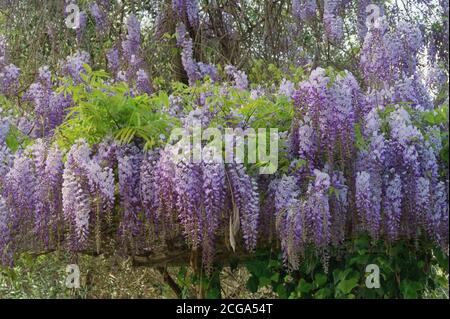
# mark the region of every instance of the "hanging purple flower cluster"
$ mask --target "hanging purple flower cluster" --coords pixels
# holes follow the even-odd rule
[[[39,137],[43,137],[51,135],[56,127],[62,123],[67,110],[72,104],[72,100],[70,96],[67,96],[63,93],[58,93],[53,90],[53,85],[50,72],[48,67],[40,67],[38,77],[36,82],[30,85],[29,90],[22,96],[23,100],[31,102],[33,104],[34,108],[35,121],[31,135]]]
[[[226,74],[230,76],[233,79],[235,88],[243,90],[247,89],[249,84],[247,76],[244,71],[239,70],[234,66],[230,65],[226,65],[228,66],[225,66],[225,70]]]
[[[129,83],[134,85],[131,93],[140,95],[145,94],[151,94],[153,90],[151,81],[148,75],[144,69],[144,64],[141,55],[141,27],[138,19],[132,13],[127,20],[127,34],[125,40],[122,41],[121,46],[121,52],[117,46],[115,46],[108,50],[106,54],[109,69],[114,76],[116,81]],[[121,70],[121,66],[125,66],[125,69]]]
[[[321,6],[323,10],[323,14],[319,14],[322,18],[326,36],[330,42],[336,45],[341,43],[344,37],[344,23],[343,19],[340,15],[340,11],[343,10],[346,4],[345,1],[337,0],[325,0]],[[317,3],[315,0],[292,0],[292,14],[299,22],[301,26],[304,23],[309,23],[319,17]]]
[[[5,38],[2,36],[0,36],[0,94],[11,96],[17,94],[19,86],[20,69],[13,64],[7,64],[6,50],[7,44]]]
[[[173,239],[183,236],[191,249],[200,251],[205,269],[210,270],[213,263],[217,237],[224,235],[219,227],[230,228],[229,238],[232,248],[236,249],[238,231],[241,230],[245,246],[250,252],[256,248],[259,223],[259,195],[256,181],[246,173],[243,165],[204,161],[198,164],[174,160],[173,147],[169,146],[165,149],[144,152],[135,146],[121,146],[108,139],[91,149],[84,140],[78,140],[69,150],[63,164],[63,154],[56,145],[51,146],[39,139],[28,148],[15,154],[14,161],[1,184],[0,209],[0,250],[3,263],[10,263],[14,253],[26,249],[52,249],[65,241],[71,251],[85,250],[93,244],[99,252],[105,226],[112,226],[116,191],[120,194],[119,213],[115,218],[118,222],[118,239],[128,253],[140,253],[159,245],[165,245]],[[27,233],[39,240],[25,241]],[[113,170],[117,168],[117,190]]]
[[[290,268],[297,269],[299,265],[299,258],[298,253],[301,248],[300,245],[304,237],[303,234],[304,228],[302,212],[300,210],[303,204],[300,200],[300,189],[295,177],[291,176],[284,176],[280,181],[276,182],[273,192],[274,192],[276,228],[279,235],[285,263]]]
[[[190,86],[196,83],[196,81],[204,79],[207,75],[212,81],[216,81],[218,79],[217,70],[213,65],[195,61],[194,57],[194,53],[193,42],[188,33],[184,24],[180,23],[177,27],[176,32],[177,41],[177,45],[182,49],[181,57],[182,63],[188,77],[189,82]]]
[[[62,162],[62,155],[57,146],[48,146],[42,140],[38,139],[35,143],[23,151],[15,154],[14,164],[4,178],[2,184],[2,197],[4,208],[10,213],[7,219],[8,227],[8,233],[18,235],[28,231],[33,235],[35,239],[31,244],[44,249],[49,248],[51,244],[55,244],[57,232],[56,226],[61,219],[61,208]]]
[[[11,265],[13,257],[10,252],[8,248],[8,243],[9,245],[11,239],[10,236],[10,222],[11,214],[5,202],[4,198],[0,194],[0,264],[7,265]]]
[[[422,33],[418,26],[405,22],[398,23],[396,27],[390,29],[385,19],[379,18],[368,31],[364,40],[360,61],[361,66],[366,82],[373,90],[384,90],[388,93],[386,103],[391,103],[410,102],[414,108],[431,109],[433,106],[429,91],[424,86],[421,74],[418,69],[418,55],[423,45]],[[387,105],[386,104],[374,104],[373,107],[380,105]]]
[[[127,20],[127,34],[126,39],[122,42],[122,46],[124,57],[129,61],[138,61],[140,58],[141,31],[140,23],[138,19],[137,19],[135,15],[131,14]]]
[[[106,20],[106,16],[105,14],[100,7],[96,2],[93,2],[90,6],[90,12],[95,21],[96,27],[96,31],[99,33],[103,33],[106,28],[107,21]]]
[[[309,80],[301,83],[299,88],[294,94],[294,103],[298,118],[293,124],[295,131],[291,133],[294,138],[291,145],[301,159],[308,161],[309,170],[310,174],[314,168],[322,168],[326,164],[321,159],[319,152],[327,154],[331,159],[339,146],[340,153],[344,154],[343,161],[351,159],[354,141],[353,128],[361,112],[361,93],[357,82],[351,73],[347,73],[337,76],[332,84],[324,69],[318,68],[312,72]]]
[[[309,234],[308,238],[312,241],[315,246],[323,249],[327,247],[331,239],[330,229],[331,223],[331,219],[329,205],[328,193],[330,185],[330,178],[328,174],[315,169],[314,172],[315,182],[309,184],[306,194],[307,200],[304,207],[304,215],[306,232]]]
[[[299,263],[299,256],[303,255],[307,246],[312,245],[320,253],[327,268],[327,248],[332,243],[336,245],[342,244],[347,220],[346,215],[348,207],[347,202],[347,188],[344,184],[342,174],[335,173],[332,180],[329,174],[315,169],[313,173],[314,181],[309,182],[306,190],[302,189],[301,180],[294,176],[285,176],[278,181],[274,190],[275,196],[275,209],[276,227],[280,238],[285,264],[292,269],[298,269]],[[330,186],[336,187],[336,195],[330,195]],[[334,208],[333,213],[330,208]]]
[[[30,151],[33,157],[36,180],[36,199],[34,215],[35,232],[39,238],[43,240],[45,247],[48,247],[50,243],[50,234],[55,232],[61,218],[60,214],[61,210],[61,197],[62,175],[63,169],[62,154],[56,144],[50,148],[41,140],[37,140],[31,147]]]
[[[343,18],[338,15],[340,9],[342,5],[342,0],[324,0],[324,6],[323,21],[325,29],[326,34],[329,41],[335,44],[338,44],[343,40],[344,34]]]
[[[231,194],[233,202],[233,209],[237,209],[238,213],[240,217],[240,221],[246,246],[249,251],[256,249],[259,220],[259,195],[256,181],[246,174],[244,167],[240,164],[230,165],[227,169],[228,180],[231,186]]]
[[[10,231],[11,213],[1,193],[0,196],[0,264],[11,265],[13,258],[9,245],[11,241]],[[0,190],[4,184],[4,179],[11,168],[13,163],[13,155],[9,148],[5,142],[10,129],[10,119],[3,116],[3,110],[0,109]],[[2,45],[0,37],[0,46]]]
[[[66,58],[66,61],[63,62],[61,68],[62,74],[67,77],[72,79],[72,80],[75,85],[80,83],[83,81],[80,75],[81,74],[86,72],[85,67],[84,69],[84,64],[89,64],[90,56],[87,52],[83,51],[77,51],[76,53]]]
[[[64,218],[70,229],[70,249],[77,251],[86,247],[89,235],[92,229],[96,230],[96,236],[99,236],[98,230],[100,229],[102,221],[105,219],[112,209],[114,204],[114,192],[115,186],[112,168],[107,166],[101,166],[95,158],[91,158],[91,150],[85,141],[79,139],[71,148],[67,155],[67,160],[64,167],[62,189],[62,201]]]
[[[358,36],[361,43],[364,39],[367,33],[367,15],[368,7],[371,2],[370,0],[360,0],[359,2],[358,0],[357,13],[357,22]]]
[[[120,66],[120,62],[119,49],[115,47],[114,47],[107,51],[106,55],[108,63],[108,67],[110,71],[113,75],[116,75],[118,73]]]
[[[442,232],[443,228],[448,227],[448,208],[440,203],[448,203],[448,192],[444,182],[439,180],[438,168],[439,164],[440,141],[433,146],[433,139],[426,139],[422,133],[413,123],[409,114],[404,108],[397,106],[395,111],[391,112],[385,124],[379,116],[380,109],[376,108],[369,113],[366,119],[365,134],[369,140],[368,149],[359,152],[358,169],[356,180],[356,201],[358,213],[361,224],[361,229],[368,231],[373,238],[378,238],[385,235],[390,242],[400,237],[416,238],[426,233],[440,244],[444,250],[448,250],[448,231]],[[384,124],[389,126],[388,133],[383,130]]]
[[[141,235],[142,229],[142,222],[139,217],[139,215],[142,210],[139,185],[140,177],[140,170],[142,159],[142,155],[140,151],[137,147],[134,146],[128,147],[119,148],[117,153],[119,184],[119,189],[121,204],[122,209],[123,207],[123,215],[121,219],[120,232],[123,242],[127,241],[134,246],[136,245],[135,239]]]
[[[195,250],[200,249],[202,253],[203,263],[207,270],[212,265],[214,254],[214,244],[220,224],[224,224],[224,220],[240,224],[247,249],[252,251],[256,245],[259,209],[259,202],[256,184],[245,172],[242,166],[231,166],[227,167],[222,163],[212,163],[208,162],[194,163],[183,161],[174,161],[174,147],[167,147],[158,154],[152,153],[145,156],[141,166],[140,193],[144,210],[149,219],[154,222],[154,236],[158,237],[173,238],[181,230],[174,225],[179,222],[182,226],[181,231],[189,246]],[[237,220],[227,214],[230,203],[237,214]],[[233,236],[237,235],[234,231]]]
[[[292,13],[295,18],[302,22],[310,20],[316,16],[317,5],[315,0],[293,0],[292,3]]]
[[[199,5],[198,0],[172,0],[172,9],[175,15],[180,22],[195,30],[199,27]]]
[[[136,74],[137,75],[136,82],[136,87],[137,93],[141,95],[145,94],[149,94],[149,95],[153,92],[150,81],[147,74],[143,69],[139,69]]]
[[[379,113],[384,112],[384,104],[367,105],[367,97],[361,91],[355,78],[350,73],[338,74],[332,80],[323,69],[312,70],[310,78],[299,84],[299,88],[294,94],[295,117],[293,121],[290,142],[292,161],[290,176],[281,178],[273,189],[275,201],[275,217],[286,266],[295,269],[298,265],[298,256],[303,253],[305,245],[313,245],[323,256],[324,266],[327,266],[327,247],[331,245],[338,246],[343,243],[350,229],[356,232],[367,231],[373,239],[383,238],[391,242],[400,238],[416,238],[426,235],[442,247],[444,251],[448,251],[448,208],[443,204],[448,202],[448,193],[446,183],[439,180],[439,153],[442,146],[440,138],[425,137],[415,124],[406,110],[399,106],[382,118]],[[362,134],[368,146],[356,148],[355,128],[362,124]],[[427,105],[422,101],[418,105]]]

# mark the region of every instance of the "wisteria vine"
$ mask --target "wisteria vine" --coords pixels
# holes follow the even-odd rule
[[[256,115],[242,116],[241,101],[286,101],[292,108],[290,130],[278,135],[286,147],[279,155],[288,163],[283,171],[268,177],[256,176],[252,166],[241,163],[175,161],[172,144],[148,148],[137,138],[122,144],[111,136],[104,136],[102,142],[93,144],[81,138],[63,150],[54,139],[56,131],[64,124],[74,105],[74,97],[64,91],[67,86],[88,86],[86,77],[91,59],[88,53],[80,50],[67,57],[53,73],[45,66],[40,68],[32,83],[19,95],[20,69],[8,62],[6,41],[0,37],[0,93],[8,98],[15,97],[32,111],[12,115],[0,109],[0,263],[11,265],[16,254],[26,250],[49,250],[63,247],[72,252],[82,252],[90,249],[99,254],[107,241],[114,240],[125,255],[145,254],[160,249],[172,249],[175,241],[183,239],[183,248],[200,254],[203,267],[210,272],[215,262],[216,247],[225,243],[231,253],[242,247],[250,254],[269,240],[263,230],[273,226],[287,269],[298,269],[307,250],[311,248],[320,256],[326,269],[332,251],[345,245],[346,241],[366,232],[374,243],[382,240],[388,245],[399,240],[429,240],[448,254],[448,199],[449,195],[448,164],[442,157],[443,146],[441,137],[448,133],[448,124],[424,125],[423,116],[443,106],[431,90],[449,81],[443,71],[427,83],[421,69],[420,54],[426,45],[420,27],[408,22],[390,24],[388,19],[381,19],[370,27],[364,24],[366,0],[359,6],[360,74],[312,66],[309,74],[298,81],[285,79],[269,87],[253,85],[244,71],[233,65],[219,66],[198,60],[193,34],[201,25],[198,1],[175,1],[171,3],[177,24],[175,36],[189,87],[203,89],[187,102],[175,89],[167,95],[166,108],[154,112],[178,118],[188,130],[192,124],[205,129],[218,122],[222,130],[225,125],[246,129],[257,122]],[[114,84],[126,82],[124,97],[148,97],[158,93],[146,68],[141,45],[141,26],[137,16],[129,14],[126,24],[127,33],[120,43],[115,43],[105,54],[110,77],[105,83]],[[293,0],[291,13],[300,25],[322,19],[326,39],[337,46],[345,40],[343,12],[349,1],[323,1],[323,15],[318,13],[317,2]],[[89,7],[97,32],[104,33],[108,23],[105,3],[94,3]],[[7,143],[12,127],[26,137],[14,150]],[[76,31],[78,40],[83,35],[85,15]],[[238,96],[238,106],[227,102]]]

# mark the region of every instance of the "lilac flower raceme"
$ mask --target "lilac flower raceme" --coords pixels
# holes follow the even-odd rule
[[[433,102],[429,92],[422,82],[422,80],[417,73],[411,76],[395,82],[393,88],[392,101],[397,103],[406,102],[410,102],[413,108],[422,109],[430,109],[434,108]]]
[[[198,28],[199,24],[199,5],[198,0],[185,0],[186,10],[187,15],[189,23],[192,27],[197,28]]]
[[[204,209],[204,224],[202,250],[203,261],[206,266],[211,266],[214,258],[214,245],[215,237],[220,225],[220,219],[222,211],[224,210],[226,198],[226,183],[225,168],[223,163],[202,163],[202,179],[203,183],[202,188],[204,193],[203,197]]]
[[[234,87],[243,90],[247,89],[249,84],[248,81],[247,75],[242,71],[231,65],[227,65],[225,68],[225,72],[233,79],[234,83]]]
[[[82,38],[83,38],[84,32],[86,28],[87,20],[87,16],[86,12],[82,11],[80,11],[79,18],[79,24],[77,28],[76,29],[76,38],[78,43],[81,42]]]
[[[34,210],[35,230],[39,237],[43,239],[45,244],[48,245],[48,235],[47,231],[50,220],[50,212],[47,208],[47,204],[45,200],[46,196],[46,188],[44,184],[45,182],[45,174],[46,151],[46,146],[44,142],[40,139],[38,139],[35,144],[32,145],[30,149],[26,149],[31,153],[34,169],[35,184],[36,183],[34,191],[36,192],[35,206]]]
[[[140,24],[135,15],[131,14],[128,18],[127,23],[127,35],[126,39],[122,43],[122,47],[124,55],[127,60],[132,60],[133,56],[138,57],[140,56],[141,31]]]
[[[201,167],[197,164],[181,161],[176,164],[174,180],[174,187],[177,198],[177,209],[180,222],[183,226],[184,235],[187,241],[194,249],[198,247],[203,239],[204,222],[203,213],[201,208],[202,196],[201,192],[203,183]]]
[[[72,105],[72,101],[71,97],[62,93],[57,93],[53,91],[51,75],[48,67],[41,67],[39,70],[39,75],[37,81],[31,85],[23,97],[24,100],[31,102],[34,106],[35,122],[33,132],[35,136],[44,137],[50,135],[57,126],[62,123],[67,109]]]
[[[367,11],[368,5],[372,2],[368,0],[360,0],[359,2],[358,0],[357,13],[357,20],[358,36],[361,43],[364,39],[367,33]]]
[[[344,35],[344,31],[343,20],[340,16],[336,16],[331,14],[324,14],[324,24],[327,37],[330,41],[331,42],[335,44],[339,44],[343,39]]]
[[[63,168],[62,154],[56,145],[49,147],[43,140],[39,139],[26,151],[30,153],[33,162],[33,172],[35,180],[35,194],[36,192],[34,215],[34,231],[38,239],[42,241],[44,247],[48,248],[50,244],[50,238],[54,237],[58,224],[61,220],[62,207],[61,198],[61,192]]]
[[[216,67],[214,65],[206,63],[201,62],[197,62],[197,65],[202,78],[204,78],[207,76],[212,80],[210,81],[215,82],[219,80],[219,76],[218,76]]]
[[[247,175],[241,163],[227,166],[227,177],[231,186],[231,194],[235,207],[239,210],[240,222],[246,247],[250,252],[255,249],[257,241],[257,234],[259,219],[259,195],[257,191],[257,184],[251,177]]]
[[[377,239],[379,235],[379,231],[381,222],[380,199],[379,195],[380,191],[377,183],[372,184],[371,178],[372,179],[377,177],[372,177],[370,173],[363,171],[358,173],[356,180],[356,203],[360,220],[362,224],[362,229],[368,231],[372,238]]]
[[[185,5],[186,0],[172,0],[172,9],[178,16],[182,17],[184,13]]]
[[[360,61],[361,67],[367,82],[381,82],[389,80],[392,76],[391,73],[391,69],[389,64],[391,60],[391,54],[395,52],[389,49],[389,41],[385,35],[388,26],[384,20],[383,20],[373,26],[366,35],[364,39]]]
[[[303,232],[304,218],[302,215],[302,204],[299,200],[299,188],[296,179],[292,176],[285,176],[276,184],[275,193],[275,213],[276,227],[281,241],[281,245],[283,252],[284,261],[291,269],[298,269],[298,251],[303,240]]]
[[[423,43],[421,30],[414,24],[403,22],[398,23],[396,26],[390,28],[385,19],[378,19],[367,33],[363,45],[360,60],[360,64],[365,77],[365,82],[374,87],[381,87],[397,86],[402,82],[412,77],[416,78],[415,83],[417,87],[418,84],[417,77],[418,55]],[[419,96],[425,95],[424,90],[419,87]]]
[[[62,196],[64,217],[70,228],[70,248],[76,251],[86,247],[90,232],[94,228],[100,227],[99,223],[104,217],[108,210],[112,209],[114,201],[114,179],[111,168],[106,167],[102,168],[95,160],[91,158],[91,151],[85,140],[78,140],[71,148],[68,154],[64,169],[63,176]]]
[[[151,151],[144,153],[140,169],[140,179],[139,184],[143,211],[145,211],[146,219],[150,221],[154,228],[155,233],[159,231],[158,227],[160,222],[158,213],[157,200],[157,196],[156,192],[158,185],[156,185],[156,178],[157,172],[154,170],[157,166],[160,154],[159,155],[159,151]]]
[[[333,14],[337,13],[338,10],[341,5],[342,0],[324,0],[324,13],[327,14]]]
[[[331,220],[330,222],[331,226],[331,242],[333,246],[337,247],[341,246],[344,242],[346,238],[346,227],[350,216],[349,209],[349,187],[346,185],[347,181],[345,177],[343,172],[339,171],[334,171],[331,177],[331,185],[336,191],[331,195],[329,197]]]
[[[101,33],[105,30],[106,24],[106,20],[105,13],[104,13],[96,2],[95,2],[90,5],[90,12],[95,21],[96,27],[96,31],[100,33]]]
[[[204,79],[207,75],[212,81],[216,81],[218,78],[217,73],[217,69],[213,65],[195,61],[194,56],[193,42],[188,33],[184,24],[180,23],[176,29],[177,45],[182,49],[181,56],[182,63],[188,77],[189,83],[191,85],[195,84],[196,81]]]
[[[197,29],[199,25],[199,5],[198,0],[172,0],[172,9],[176,15],[179,21],[185,24],[188,24],[192,28]]]
[[[11,214],[9,210],[3,197],[0,194],[0,265],[12,265],[12,260],[11,251],[7,249],[9,243],[11,239],[10,236],[10,230],[9,219]]]
[[[137,73],[136,86],[137,92],[140,94],[151,94],[153,90],[152,90],[150,81],[147,74],[146,73],[143,69],[139,69]]]
[[[429,228],[427,223],[429,222],[428,215],[429,208],[431,204],[431,184],[429,178],[425,177],[419,177],[416,188],[415,195],[415,199],[418,223],[421,227],[426,229],[429,233],[429,235],[433,236],[433,227]]]
[[[285,96],[289,99],[287,100],[291,100],[295,89],[294,85],[295,84],[290,81],[285,79],[284,78],[280,84],[278,91],[279,94]]]
[[[295,18],[302,22],[307,22],[316,16],[317,5],[315,0],[293,0],[292,3],[292,13]]]
[[[357,120],[362,114],[361,92],[357,83],[353,76],[348,72],[343,75],[338,75],[332,85],[329,85],[331,79],[326,76],[324,69],[318,68],[312,71],[310,79],[299,84],[299,88],[293,96],[295,110],[300,120],[294,119],[293,127],[298,128],[298,150],[302,159],[308,160],[310,165],[318,158],[317,154],[320,150],[330,156],[336,151],[335,146],[339,144],[342,149],[341,154],[347,154],[346,159],[351,160],[350,155],[354,146],[353,128]],[[315,163],[322,169],[325,163]]]
[[[330,225],[331,220],[328,197],[327,193],[330,186],[330,179],[329,175],[316,169],[314,170],[315,182],[309,185],[307,193],[307,200],[305,210],[305,222],[310,240],[317,247],[326,247],[331,240]]]
[[[2,188],[2,194],[6,208],[9,214],[7,222],[9,229],[9,237],[12,242],[10,242],[9,249],[3,257],[12,262],[10,253],[17,251],[20,248],[15,240],[16,236],[25,235],[32,232],[36,204],[39,200],[37,192],[37,181],[34,168],[33,160],[27,150],[15,154],[14,163],[12,167],[4,178]],[[17,239],[20,240],[19,236]]]
[[[422,34],[419,28],[415,25],[405,22],[399,22],[394,32],[388,38],[389,49],[392,50],[391,55],[391,62],[401,71],[405,72],[406,75],[414,74],[417,64],[417,54],[423,45]]]
[[[102,167],[106,167],[113,168],[117,166],[117,151],[119,146],[117,142],[111,138],[107,137],[100,143],[95,147],[95,154],[93,158],[95,162],[96,162]]]
[[[13,166],[4,178],[2,188],[2,200],[4,200],[3,215],[7,210],[8,216],[3,218],[3,223],[7,224],[8,229],[5,234],[11,240],[12,233],[19,234],[25,234],[29,229],[32,224],[37,195],[35,191],[36,185],[36,180],[33,169],[32,159],[24,153],[16,153]],[[7,252],[3,251],[3,258],[12,262],[11,255],[7,255],[12,251]],[[15,250],[15,243],[11,243],[10,249]],[[3,240],[8,240],[7,237]]]
[[[11,150],[5,145],[1,141],[0,146],[0,183],[4,184],[3,183],[4,176],[7,174],[12,165],[13,157]]]
[[[193,54],[193,44],[192,39],[190,39],[183,23],[177,26],[177,43],[182,49],[181,57],[183,66],[185,70],[191,85],[195,83],[201,76],[198,69],[198,66],[194,59]]]
[[[72,55],[67,57],[65,62],[62,66],[62,74],[71,78],[76,85],[82,82],[80,74],[85,72],[84,64],[89,64],[90,58],[89,54],[84,51],[79,51]]]
[[[2,69],[7,63],[7,59],[6,55],[7,51],[7,42],[4,36],[2,34],[0,37],[0,69]]]
[[[142,160],[142,154],[138,148],[133,146],[118,149],[117,160],[118,158],[119,187],[121,198],[121,205],[123,208],[123,215],[120,230],[120,234],[123,241],[132,245],[136,245],[135,239],[142,234],[142,220],[140,220],[139,215],[142,209],[139,187],[140,174],[140,168]],[[135,246],[136,250],[140,248]]]
[[[449,222],[448,190],[448,186],[445,185],[444,182],[439,182],[434,188],[432,198],[433,204],[431,212],[429,212],[427,219],[427,226],[435,240],[446,253],[448,253],[449,246],[449,236],[448,232]]]
[[[324,0],[324,8],[323,21],[327,37],[331,42],[335,44],[339,44],[342,40],[344,36],[343,25],[343,19],[338,15],[340,7],[342,6],[342,1],[338,0]]]
[[[1,69],[0,67],[0,82],[1,86],[0,93],[7,95],[11,95],[11,96],[16,94],[19,86],[19,83],[20,69],[15,66],[14,64],[10,64]]]
[[[108,63],[108,67],[111,72],[115,75],[116,75],[119,70],[120,65],[119,56],[119,50],[116,48],[114,47],[107,52],[106,55]]]
[[[46,184],[49,201],[48,205],[53,219],[59,219],[59,215],[62,211],[62,200],[61,195],[62,179],[63,167],[64,169],[63,160],[63,155],[61,151],[57,145],[53,145],[48,149],[46,159],[44,172],[43,176],[45,176],[45,184]]]
[[[50,99],[49,104],[48,116],[47,120],[48,124],[47,130],[49,130],[49,133],[53,133],[55,128],[61,124],[64,120],[64,119],[67,114],[70,107],[73,106],[73,101],[71,95],[65,95],[63,92],[59,93],[53,92]]]
[[[402,209],[402,182],[399,175],[395,174],[391,180],[389,180],[388,185],[386,189],[384,212],[386,219],[386,223],[387,233],[390,240],[395,240],[399,234],[400,228],[400,224]]]
[[[64,217],[71,230],[70,236],[70,248],[76,250],[84,248],[89,234],[89,229],[91,204],[87,188],[87,183],[86,178],[83,173],[85,173],[84,165],[88,160],[90,151],[84,141],[79,141],[72,146],[67,156],[67,160],[65,164],[63,175],[62,196]]]

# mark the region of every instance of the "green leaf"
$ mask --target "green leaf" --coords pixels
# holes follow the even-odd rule
[[[354,277],[354,278],[347,279],[340,281],[336,288],[342,292],[345,295],[349,294],[354,288],[358,286],[358,284],[359,278]]]
[[[309,294],[313,287],[313,285],[312,284],[307,282],[302,278],[302,280],[301,278],[297,287],[298,292],[299,291],[303,294]]]
[[[286,288],[283,286],[285,285],[279,284],[276,289],[276,292],[279,298],[283,299],[287,299],[288,295]]]
[[[314,280],[314,284],[316,288],[320,287],[326,284],[327,280],[328,280],[326,275],[321,273],[319,273],[315,275]]]
[[[273,274],[271,278],[271,281],[276,282],[280,281],[279,280],[279,278],[280,274],[277,272]]]
[[[257,292],[259,284],[259,280],[257,276],[252,275],[248,280],[246,285],[250,292],[255,293]]]
[[[269,278],[265,277],[260,277],[259,280],[259,285],[262,287],[270,285],[272,282],[273,281]]]
[[[409,299],[414,299],[418,298],[418,291],[422,289],[422,285],[418,282],[406,280],[401,282],[400,286],[400,290],[404,298]]]
[[[6,145],[12,150],[10,151],[16,152],[20,145],[17,135],[10,130],[5,140]]]
[[[319,290],[314,294],[314,298],[321,299],[323,299],[331,297],[332,293],[331,289],[327,288],[323,288]]]

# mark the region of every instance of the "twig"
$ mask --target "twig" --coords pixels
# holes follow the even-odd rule
[[[182,299],[182,291],[178,284],[176,283],[170,275],[165,267],[157,267],[157,269],[161,274],[166,284],[170,285],[169,286],[175,294],[176,294],[177,298]]]

